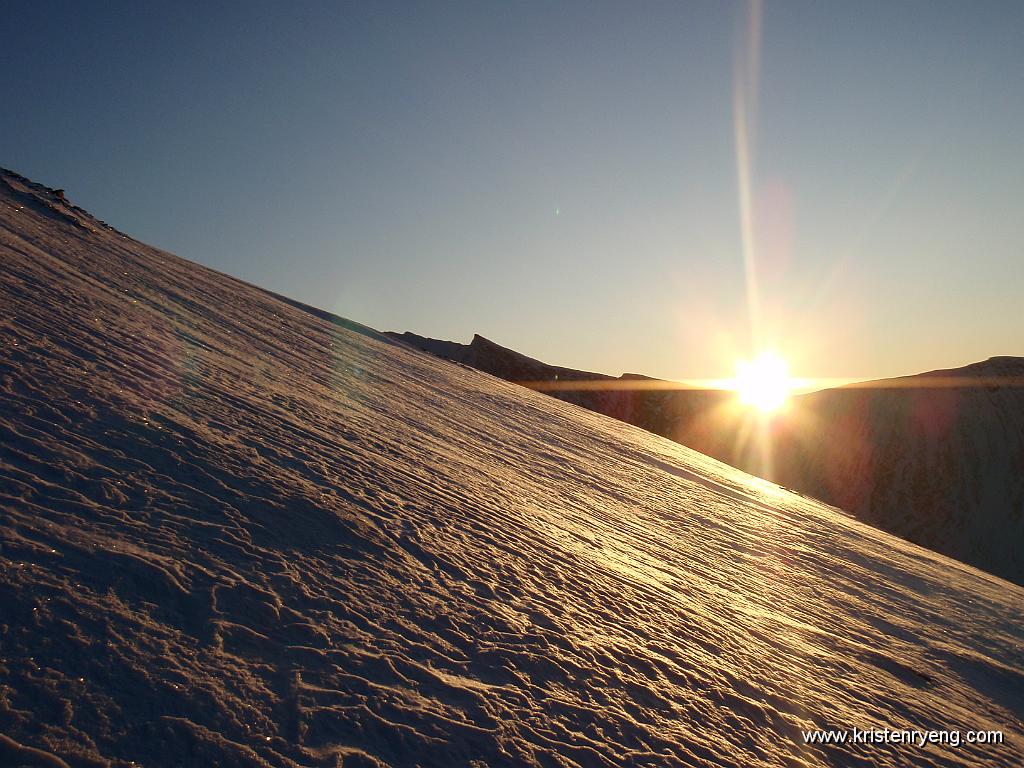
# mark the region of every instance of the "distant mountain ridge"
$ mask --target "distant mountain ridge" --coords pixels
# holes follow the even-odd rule
[[[385,332],[388,336],[440,357],[465,364],[507,380],[519,381],[592,380],[613,380],[612,376],[550,365],[500,345],[476,333],[468,345],[450,341],[428,338],[407,331],[403,333]]]
[[[824,390],[795,397],[790,416],[773,425],[771,468],[766,468],[733,424],[721,419],[721,406],[734,399],[731,393],[712,390],[622,388],[635,374],[614,377],[552,366],[522,355],[477,335],[469,345],[393,333],[389,336],[428,352],[514,382],[576,382],[621,383],[619,388],[548,389],[547,394],[632,424],[846,510],[867,523],[1020,584],[1024,578],[1024,357],[999,356],[960,367]]]
[[[630,385],[647,383],[675,385],[635,373],[628,373],[615,377],[547,364],[500,345],[476,333],[469,345],[427,338],[408,332],[403,333],[385,332],[389,337],[435,355],[482,371],[509,381],[540,389],[560,399],[641,427],[656,434],[689,444],[678,438],[677,425],[685,423],[692,438],[708,444],[713,438],[714,429],[703,417],[732,396],[719,390],[681,389],[635,389]],[[544,387],[544,383],[560,385],[557,389]],[[578,383],[579,387],[561,385]]]
[[[1014,377],[1024,376],[1024,357],[1006,356],[994,356],[985,360],[963,366],[959,368],[937,370],[919,374],[922,377],[928,377],[945,375],[954,376],[976,376],[980,375]]]

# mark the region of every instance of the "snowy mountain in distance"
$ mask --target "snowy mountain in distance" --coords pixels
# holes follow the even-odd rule
[[[42,766],[561,766],[1018,766],[1024,763],[1024,589],[894,537],[648,432],[414,350],[375,332],[138,243],[93,219],[46,188],[4,171],[0,188],[0,764]],[[808,730],[857,728],[1002,732],[1003,744],[804,743]]]
[[[720,406],[734,398],[729,392],[687,389],[605,388],[601,384],[628,380],[549,366],[477,336],[469,346],[427,339],[408,333],[389,335],[430,353],[466,364],[513,382],[594,381],[598,389],[564,388],[547,392],[558,398],[638,426],[843,509],[874,526],[1020,584],[1024,584],[1024,358],[998,357],[963,367],[821,391],[795,397],[788,413],[774,422],[772,469],[766,468],[759,452],[737,438],[747,425],[721,413]],[[529,365],[513,364],[519,359],[530,361]]]

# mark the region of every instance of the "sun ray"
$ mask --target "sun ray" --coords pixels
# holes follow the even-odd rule
[[[750,3],[746,21],[745,47],[738,48],[734,68],[734,90],[733,95],[737,185],[741,243],[751,343],[756,347],[761,341],[761,324],[757,277],[752,200],[752,171],[753,167],[752,136],[756,129],[757,91],[762,12],[760,0],[754,0]]]

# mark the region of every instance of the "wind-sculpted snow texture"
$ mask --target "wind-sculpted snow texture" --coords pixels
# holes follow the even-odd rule
[[[731,407],[736,395],[724,391],[651,387],[659,380],[629,374],[613,377],[547,365],[476,335],[468,345],[426,338],[408,332],[389,336],[420,349],[530,387],[559,381],[563,387],[542,389],[554,397],[630,423],[850,512],[859,520],[1024,586],[1024,373],[1024,357],[998,357],[959,368],[818,391],[793,398],[791,407],[772,424],[772,461],[766,463],[760,441],[752,441],[748,414]]]
[[[25,180],[5,173],[0,196],[2,356],[0,360],[0,764],[47,766],[611,766],[1024,765],[1023,590],[904,542],[649,433],[396,344],[368,329],[301,308],[250,286],[132,241]],[[802,729],[871,727],[1003,730],[1007,743],[983,746],[803,745]]]

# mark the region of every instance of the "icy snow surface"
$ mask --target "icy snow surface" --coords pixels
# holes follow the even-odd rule
[[[1024,765],[1023,589],[921,549],[649,433],[405,347],[363,327],[285,302],[271,294],[126,238],[46,189],[5,172],[0,192],[0,764],[192,766],[611,766]],[[1003,730],[1007,743],[995,746],[803,745],[802,729],[855,727]]]

